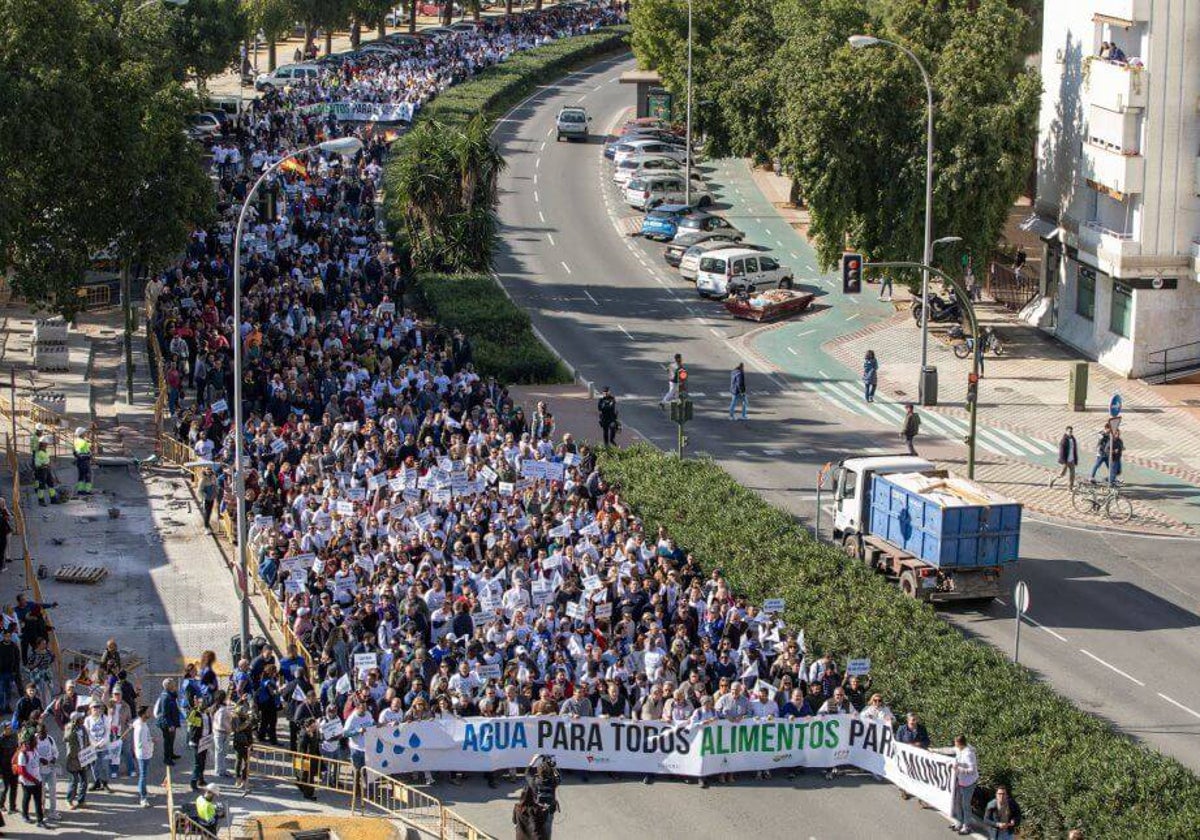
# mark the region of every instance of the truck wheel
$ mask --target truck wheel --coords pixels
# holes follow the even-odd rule
[[[920,599],[920,593],[919,582],[916,573],[911,570],[907,570],[901,573],[899,580],[899,585],[902,592],[909,597],[915,599]]]

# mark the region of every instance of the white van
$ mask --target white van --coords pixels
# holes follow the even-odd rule
[[[292,64],[281,66],[268,73],[261,74],[256,78],[254,86],[257,91],[264,92],[283,87],[297,82],[308,81],[314,81],[318,78],[320,71],[318,66],[314,64]]]
[[[630,206],[647,212],[661,204],[684,204],[687,195],[682,174],[667,173],[652,175],[640,178],[632,178],[625,187],[625,201]],[[690,191],[692,206],[701,208],[709,206],[712,202],[712,195],[694,179]]]
[[[756,250],[741,247],[721,248],[701,255],[696,275],[697,292],[702,297],[723,297],[741,290],[751,291],[763,288],[791,288],[793,281],[793,272],[789,267],[780,264],[774,257]]]
[[[679,162],[672,159],[654,155],[631,157],[623,161],[615,167],[612,177],[613,182],[622,186],[628,184],[630,180],[648,175],[669,174],[681,171],[682,166]]]

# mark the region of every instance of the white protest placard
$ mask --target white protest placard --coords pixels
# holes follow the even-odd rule
[[[562,566],[563,559],[561,555],[555,554],[541,561],[540,562],[542,569],[547,571],[556,570]]]
[[[582,582],[584,590],[590,592],[590,591],[602,588],[603,584],[599,576],[594,574],[593,574],[582,577]]]
[[[431,498],[435,503],[442,504],[447,504],[451,502],[453,495],[453,490],[448,487],[442,487],[432,491]]]
[[[785,600],[780,598],[768,599],[763,602],[763,612],[770,613],[779,613],[783,611],[785,606]]]
[[[366,489],[362,487],[350,487],[346,489],[346,497],[352,501],[364,501],[366,498]]]
[[[196,749],[197,752],[203,753],[211,750],[214,744],[214,735],[210,733],[203,736],[199,740]]]
[[[335,512],[346,516],[353,515],[355,510],[354,503],[348,500],[338,500],[335,507]]]
[[[498,479],[498,475],[489,465],[483,465],[479,470],[480,474],[482,474],[489,484],[495,483]]]
[[[325,720],[321,725],[320,732],[323,739],[329,741],[342,737],[343,725],[341,719]]]
[[[579,532],[582,536],[599,536],[601,532],[601,527],[599,522],[593,521],[583,527]]]
[[[282,453],[287,447],[287,442],[281,438],[277,438],[272,442],[271,451],[276,454]]]
[[[479,665],[476,670],[477,675],[482,679],[499,679],[502,675],[502,670],[500,665],[496,664]]]
[[[94,746],[88,746],[81,749],[78,754],[78,761],[81,766],[89,766],[95,763],[98,749]]]
[[[389,483],[388,477],[384,474],[380,474],[372,475],[368,481],[367,488],[370,490],[375,490],[381,488]]]
[[[528,459],[522,462],[521,469],[521,476],[532,479],[541,479],[544,475],[544,463]]]
[[[504,481],[498,483],[498,492],[502,495],[513,495],[515,488],[514,482],[502,482]]]
[[[548,535],[552,538],[566,538],[570,536],[572,528],[569,524],[564,523],[549,530]]]
[[[303,572],[289,574],[288,578],[284,582],[284,587],[285,591],[288,595],[301,594],[305,591],[305,585],[306,581]]]
[[[281,569],[294,573],[307,571],[311,566],[316,557],[314,553],[302,553],[283,558],[280,564]]]
[[[392,477],[388,482],[389,489],[393,492],[402,492],[405,488],[405,484],[404,477]]]
[[[373,652],[368,653],[363,653],[355,654],[353,658],[354,671],[361,677],[368,671],[377,666],[377,654]]]
[[[437,460],[437,465],[439,469],[449,473],[453,468],[453,460],[447,456],[439,456]]]
[[[580,455],[573,453],[565,453],[563,456],[563,464],[567,466],[574,466],[580,462]]]
[[[228,412],[228,405],[226,399],[222,399],[215,402],[211,405],[211,408],[214,413]]]
[[[414,522],[421,531],[431,531],[435,524],[435,518],[429,511],[423,511],[414,518]]]
[[[566,604],[565,610],[568,617],[579,620],[583,620],[586,614],[583,606],[577,602],[571,601]]]
[[[613,603],[606,603],[597,605],[594,609],[594,615],[597,620],[610,619],[613,612]]]
[[[846,676],[862,676],[870,673],[871,667],[871,658],[857,658],[848,660],[846,668]]]
[[[486,625],[496,620],[496,612],[489,610],[480,610],[481,611],[472,614],[472,619],[476,627]]]
[[[256,515],[253,523],[254,527],[262,529],[269,529],[273,527],[275,521],[273,516]]]
[[[349,693],[352,687],[350,677],[348,674],[343,674],[338,680],[335,685],[335,691],[340,695],[344,695]]]
[[[306,698],[305,692],[303,690],[298,684],[294,688],[293,694],[291,699],[297,702],[304,702]]]
[[[557,462],[544,462],[543,465],[542,477],[547,480],[563,482],[565,476],[565,467],[563,463]]]

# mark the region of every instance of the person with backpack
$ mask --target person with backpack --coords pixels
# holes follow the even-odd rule
[[[176,733],[182,724],[182,717],[179,704],[175,681],[169,678],[162,681],[163,691],[156,701],[154,708],[154,717],[156,725],[162,733],[164,749],[164,765],[170,767],[180,757],[175,752],[175,741]]]

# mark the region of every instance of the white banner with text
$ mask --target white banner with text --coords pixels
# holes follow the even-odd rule
[[[413,116],[413,106],[408,103],[379,103],[355,101],[346,101],[342,102],[320,103],[304,107],[302,110],[307,113],[328,113],[340,121],[379,122],[389,123],[396,122],[411,123]]]
[[[852,765],[885,778],[944,813],[950,814],[954,784],[953,758],[895,742],[890,727],[845,715],[794,719],[748,719],[737,723],[721,720],[684,726],[621,719],[527,716],[508,718],[449,718],[368,729],[365,734],[367,766],[386,774],[420,770],[482,772],[526,766],[536,755],[552,755],[562,769],[697,776],[796,767],[821,768]]]

